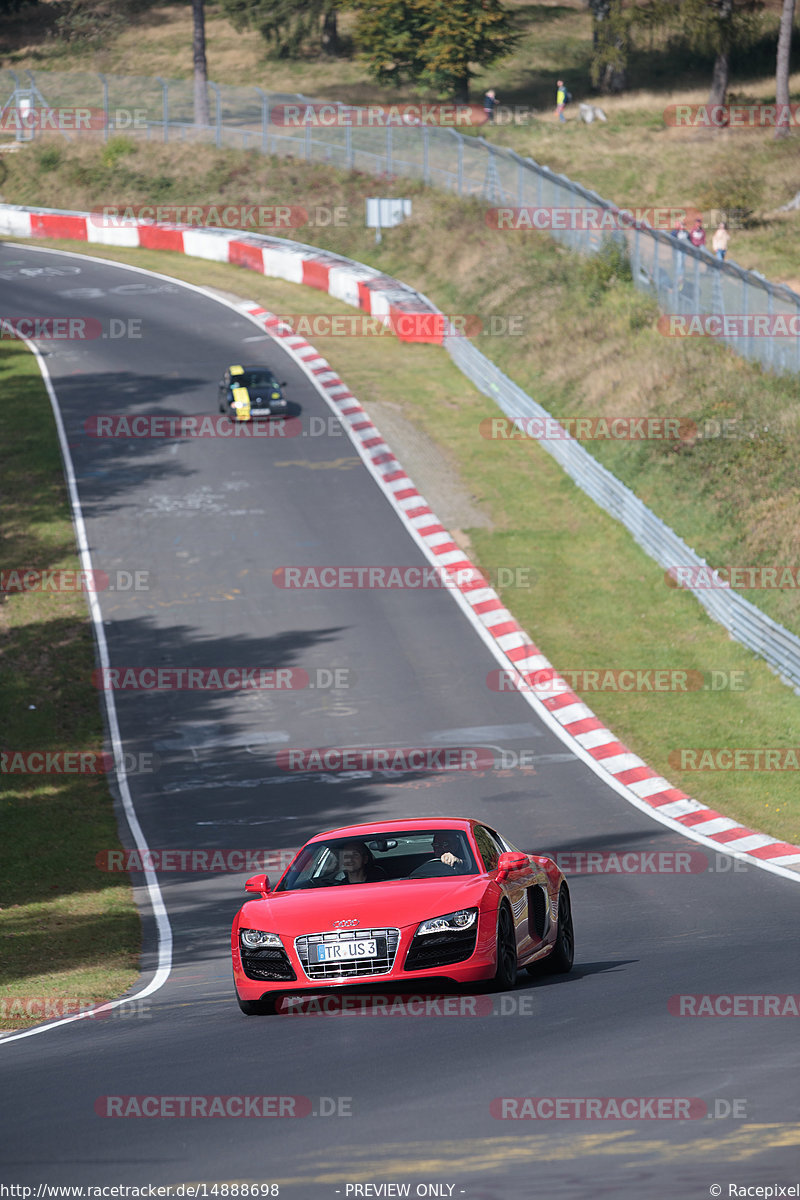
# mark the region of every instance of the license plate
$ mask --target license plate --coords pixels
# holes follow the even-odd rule
[[[346,961],[378,957],[377,939],[357,940],[343,942],[322,944],[317,946],[317,962]]]

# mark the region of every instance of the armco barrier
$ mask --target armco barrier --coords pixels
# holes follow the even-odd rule
[[[177,141],[197,142],[313,161],[384,177],[404,176],[464,196],[483,198],[489,205],[595,211],[608,217],[621,211],[618,206],[548,167],[475,136],[466,136],[454,129],[404,123],[363,126],[371,110],[317,101],[301,95],[264,92],[261,88],[208,83],[210,125],[195,125],[193,81],[87,73],[14,71],[0,69],[0,102],[7,96],[2,130],[25,141],[38,135],[35,121],[28,127],[19,116],[23,103],[44,114],[61,112],[71,119],[78,107],[88,114],[86,130],[71,128],[78,123],[69,119],[63,137],[108,137],[118,132],[165,143]],[[635,286],[655,296],[664,313],[762,316],[800,325],[800,296],[784,285],[773,284],[764,277],[675,240],[642,220],[627,223],[612,236],[627,245]],[[718,335],[737,353],[780,373],[800,373],[800,338],[777,334],[742,336],[722,332]],[[578,220],[573,228],[551,229],[551,236],[581,254],[597,252],[606,234]],[[287,104],[313,113],[321,106],[338,114],[333,122],[300,125],[280,119]],[[694,197],[678,197],[684,208],[692,208]]]
[[[263,235],[240,235],[234,231],[134,223],[108,228],[93,222],[89,215],[0,204],[0,233],[24,237],[68,237],[95,243],[172,249],[192,256],[241,265],[270,277],[316,287],[348,304],[387,319],[410,312],[439,314],[437,307],[422,294],[364,264],[300,243]],[[676,565],[709,568],[707,564],[620,481],[565,432],[564,437],[541,439],[539,444],[555,458],[575,483],[605,511],[622,523],[648,555],[665,568]],[[732,589],[690,588],[698,601],[738,641],[764,659],[786,684],[800,694],[800,639]],[[429,340],[442,343],[460,370],[510,417],[555,419],[464,337],[435,334]]]

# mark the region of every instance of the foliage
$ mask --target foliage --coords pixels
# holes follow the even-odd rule
[[[62,41],[94,47],[99,46],[123,32],[131,18],[151,7],[155,0],[62,0],[53,31],[55,37]]]
[[[331,52],[337,52],[339,44],[336,23],[337,0],[220,0],[221,8],[237,30],[252,29],[260,33],[269,44],[278,58],[295,58],[300,56],[305,47],[316,41],[318,46]]]
[[[589,0],[593,24],[593,50],[590,68],[590,75],[593,85],[606,94],[622,91],[626,86],[631,27],[640,9],[624,9],[622,0]]]
[[[468,99],[469,83],[476,73],[473,67],[484,68],[511,53],[518,41],[510,16],[499,0],[344,0],[358,11],[356,42],[371,75],[383,84],[399,86],[405,83],[417,84],[462,101]]]
[[[626,244],[612,239],[606,239],[598,252],[580,263],[581,282],[593,303],[599,301],[604,293],[609,291],[618,284],[629,284],[632,280],[632,272]]]
[[[700,194],[698,201],[702,208],[708,210],[715,209],[719,214],[719,220],[726,221],[731,227],[746,227],[753,223],[753,216],[763,197],[764,183],[761,175],[754,172],[746,163],[740,162],[735,166],[726,164],[720,167],[712,174],[704,191]]]
[[[686,41],[700,53],[711,55],[730,52],[735,49],[745,49],[756,41],[761,30],[762,0],[678,0],[677,15],[681,31]]]

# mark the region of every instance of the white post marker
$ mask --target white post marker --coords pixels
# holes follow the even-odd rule
[[[393,227],[401,223],[404,218],[411,215],[412,203],[410,199],[394,198],[366,198],[366,227],[376,229],[376,243],[380,243],[382,239],[381,229]]]

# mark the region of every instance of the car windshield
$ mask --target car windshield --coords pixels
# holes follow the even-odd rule
[[[360,839],[344,838],[316,841],[304,847],[284,878],[276,888],[277,892],[362,883],[394,882],[477,874],[478,868],[464,831],[432,828],[387,834]]]
[[[239,375],[232,377],[232,385],[237,386],[271,388],[277,389],[278,385],[274,376],[268,370],[255,370],[253,371],[246,371]]]

